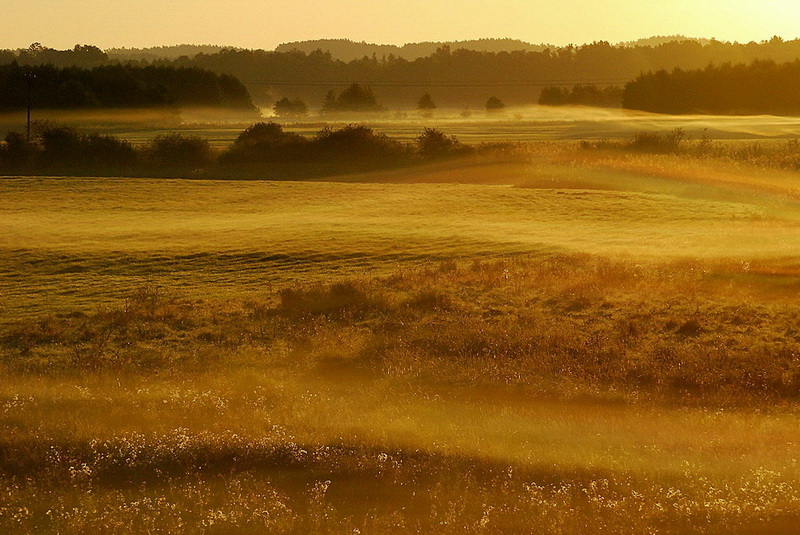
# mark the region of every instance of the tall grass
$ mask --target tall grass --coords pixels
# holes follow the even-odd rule
[[[119,307],[18,321],[2,330],[0,356],[4,372],[0,387],[0,527],[21,533],[258,533],[518,533],[716,533],[789,530],[800,517],[795,438],[800,426],[795,403],[800,390],[798,309],[787,290],[787,275],[771,275],[769,265],[705,262],[637,263],[580,255],[557,255],[488,262],[447,262],[428,270],[405,270],[389,277],[293,287],[257,298],[201,302],[151,287],[136,291]]]

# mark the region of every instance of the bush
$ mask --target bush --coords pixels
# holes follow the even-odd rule
[[[438,129],[434,128],[425,128],[421,134],[416,139],[417,151],[422,157],[433,159],[446,157],[465,153],[468,149],[454,136],[448,136]]]
[[[138,155],[130,142],[108,135],[102,135],[95,133],[85,137],[83,142],[86,156],[85,163],[93,169],[108,169],[112,168],[121,169],[126,169],[134,167],[138,160]]]
[[[7,133],[4,139],[5,143],[0,146],[0,164],[7,171],[19,170],[23,167],[33,164],[33,159],[36,152],[36,146],[28,142],[25,135],[16,131],[12,131]]]
[[[642,132],[637,133],[630,146],[633,150],[650,153],[674,153],[679,151],[682,143],[685,138],[685,134],[682,129],[678,128],[664,135],[654,133]]]
[[[146,151],[152,164],[167,168],[188,169],[198,169],[206,167],[213,162],[213,152],[208,141],[197,136],[186,136],[177,133],[156,136],[151,142]]]
[[[259,145],[281,143],[301,141],[303,138],[296,134],[284,132],[282,126],[274,122],[265,123],[260,122],[252,125],[243,131],[235,140],[234,145],[242,146],[243,145]]]
[[[369,294],[356,284],[351,282],[343,282],[327,286],[315,286],[305,289],[285,289],[279,292],[280,303],[279,311],[286,316],[324,315],[332,319],[341,319],[347,317],[363,317],[369,312],[384,309],[389,305],[379,296]]]
[[[35,156],[39,166],[52,172],[94,173],[111,173],[129,171],[134,167],[137,161],[137,153],[129,142],[107,135],[94,134],[84,135],[74,129],[66,127],[51,127],[43,130],[38,134],[39,142],[38,152]],[[37,151],[36,146],[28,149]]]
[[[355,125],[351,124],[339,129],[331,129],[327,127],[318,133],[314,141],[313,151],[316,157],[333,160],[341,160],[346,159],[351,161],[355,158],[362,161],[389,160],[396,160],[406,153],[404,146],[399,142],[383,134],[376,134],[371,128],[361,125]]]
[[[42,132],[40,136],[41,150],[42,148],[41,161],[47,165],[66,166],[80,160],[84,157],[84,149],[80,135],[74,129],[65,127],[57,127],[48,129]]]
[[[272,122],[267,123],[261,122],[250,126],[239,135],[232,146],[220,156],[220,162],[224,164],[253,163],[282,162],[299,161],[306,157],[305,147],[308,143],[306,139],[297,134],[284,132],[279,124]]]

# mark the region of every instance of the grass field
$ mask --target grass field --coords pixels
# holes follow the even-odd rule
[[[5,315],[36,314],[55,306],[69,307],[123,297],[134,287],[151,284],[196,295],[226,296],[269,291],[288,283],[326,280],[332,277],[383,274],[433,261],[554,252],[579,252],[646,259],[686,257],[709,259],[769,260],[791,258],[800,245],[794,202],[769,198],[723,200],[700,195],[707,186],[687,186],[685,197],[656,192],[664,179],[625,176],[637,181],[638,191],[591,189],[547,189],[512,185],[247,182],[111,179],[17,179],[0,182],[2,269],[0,277]],[[514,170],[530,186],[542,172],[523,168]],[[506,168],[480,167],[477,172],[497,175]]]
[[[800,522],[800,346],[798,296],[800,288],[800,175],[740,161],[683,156],[614,154],[545,144],[534,146],[528,162],[450,162],[323,182],[201,181],[88,178],[29,178],[0,180],[0,530],[15,533],[791,533]]]

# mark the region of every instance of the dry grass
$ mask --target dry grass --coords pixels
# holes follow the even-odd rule
[[[672,155],[611,157],[573,150],[540,153],[531,166],[436,166],[424,172],[371,178],[416,181],[456,180],[494,182],[513,178],[536,188],[473,184],[419,184],[248,182],[115,179],[24,179],[0,181],[0,322],[56,310],[69,311],[116,304],[134,287],[156,284],[169,291],[174,288],[191,297],[232,297],[242,299],[297,282],[315,282],[350,278],[362,274],[387,274],[401,267],[418,267],[443,260],[485,258],[558,251],[665,260],[685,257],[782,263],[793,257],[800,246],[797,203],[789,196],[793,177],[693,166]]]
[[[488,262],[447,262],[429,270],[406,270],[385,278],[292,287],[261,298],[227,301],[198,301],[146,287],[115,308],[17,321],[3,330],[0,353],[5,371],[0,386],[0,474],[0,527],[19,533],[423,533],[726,533],[789,532],[800,517],[796,398],[800,392],[798,310],[788,289],[800,285],[797,275],[769,274],[770,266],[721,262],[632,263],[582,255],[557,255]]]
[[[444,376],[453,382],[532,385],[551,384],[669,395],[677,392],[690,398],[748,404],[752,400],[792,398],[800,394],[800,334],[795,327],[800,317],[791,297],[800,285],[800,273],[782,270],[772,275],[770,264],[715,262],[632,263],[579,255],[554,255],[490,262],[444,263],[437,269],[404,271],[388,278],[286,288],[264,298],[210,303],[166,295],[154,287],[137,291],[118,308],[41,317],[9,325],[2,337],[4,364],[9,370],[44,372],[61,369],[204,369],[210,366],[227,367],[230,355],[287,346],[321,362],[338,361],[376,373],[438,381]]]

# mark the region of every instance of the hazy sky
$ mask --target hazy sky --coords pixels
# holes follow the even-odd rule
[[[71,47],[77,43],[94,44],[103,48],[124,46],[137,47],[186,43],[193,44],[216,44],[270,49],[283,42],[321,38],[347,38],[359,41],[400,44],[407,42],[474,39],[484,37],[511,37],[535,43],[578,44],[599,40],[617,42],[655,35],[682,34],[695,37],[715,37],[722,40],[757,41],[778,35],[788,39],[800,36],[800,0],[398,0],[0,0],[0,48],[22,48],[36,41],[53,48]]]

